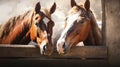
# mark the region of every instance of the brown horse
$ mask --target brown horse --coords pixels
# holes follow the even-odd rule
[[[56,3],[54,3],[50,9],[42,8],[41,7],[40,2],[39,2],[34,6],[36,7],[32,10],[27,11],[25,14],[17,16],[11,18],[5,23],[0,26],[0,44],[27,44],[31,41],[33,41],[37,43],[40,48],[40,50],[41,54],[45,54],[50,55],[52,51],[53,48],[52,43],[51,37],[52,35],[52,29],[54,25],[54,23],[51,18],[51,14],[54,13],[54,12],[56,8]]]
[[[69,12],[67,17],[66,18],[65,23],[65,27],[62,33],[61,34],[61,35],[57,42],[56,49],[57,47],[57,52],[60,54],[64,53],[70,50],[71,47],[76,46],[76,44],[82,41],[83,41],[84,45],[101,45],[102,37],[101,32],[96,22],[96,20],[93,13],[90,9],[90,2],[91,1],[87,0],[86,1],[84,4],[84,6],[82,5],[75,4],[77,3],[73,0],[71,0],[71,7],[72,7]]]

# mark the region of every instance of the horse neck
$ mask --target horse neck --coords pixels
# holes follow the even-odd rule
[[[16,17],[11,18],[7,23],[3,25],[3,29],[5,29],[1,32],[3,32],[2,34],[3,36],[2,37],[4,38],[1,38],[2,42],[0,43],[11,44],[25,44],[29,41],[30,41],[29,35],[28,30],[29,32],[29,28],[31,24],[31,15],[28,14],[31,12],[28,12],[24,14]],[[9,33],[5,33],[5,36],[4,33],[4,31],[7,31]],[[6,25],[8,25],[9,30],[8,31]],[[27,36],[26,34],[27,32]]]
[[[32,22],[33,12],[31,11],[27,13],[29,14],[25,16],[27,17],[23,18],[26,19],[22,21],[23,23],[22,22],[23,26],[22,30],[23,28],[23,30],[20,35],[24,35],[23,36],[19,42],[21,44],[28,44],[29,43],[31,39],[30,38],[30,32],[29,31],[32,24]]]
[[[101,45],[102,41],[101,39],[102,39],[101,31],[98,26],[94,16],[92,12],[89,12],[89,14],[91,18],[90,22],[91,24],[91,29],[88,35],[88,36],[84,42],[85,45]]]

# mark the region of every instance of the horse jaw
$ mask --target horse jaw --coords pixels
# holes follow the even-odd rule
[[[64,54],[64,49],[63,49],[61,44],[57,44],[57,52],[60,54]]]
[[[40,52],[42,55],[46,55],[45,54],[44,46],[47,44],[44,40],[40,45]],[[46,48],[46,47],[45,46],[45,48]]]
[[[64,54],[68,52],[69,52],[69,51],[73,44],[72,43],[68,43],[64,41],[63,43],[63,41],[59,42],[58,40],[57,45],[57,52],[60,54]]]
[[[41,53],[41,55],[45,55],[45,50],[44,50],[44,46],[46,46],[47,43],[48,43],[48,40],[47,39],[41,42],[40,38],[37,38],[37,43],[40,49],[40,53]],[[40,43],[41,42],[41,43]]]

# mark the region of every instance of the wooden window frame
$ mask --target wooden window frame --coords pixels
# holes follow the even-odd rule
[[[74,65],[74,67],[77,65],[86,66],[90,66],[88,65],[99,67],[103,67],[103,66],[107,67],[108,65],[108,49],[106,45],[106,23],[105,19],[106,21],[105,14],[105,0],[101,0],[102,6],[102,38],[103,36],[102,40],[103,46],[80,46],[82,47],[77,46],[72,49],[71,50],[70,52],[64,55],[62,55],[54,54],[50,56],[46,56],[40,55],[40,49],[37,47],[33,45],[0,45],[0,64],[4,65],[5,67],[6,63],[8,66],[10,64],[14,65],[14,63],[19,64],[24,64],[22,65],[26,64],[31,66],[33,64],[40,66],[42,65],[43,66],[48,66],[52,64],[54,64],[50,67],[55,66],[59,66],[57,65],[62,66],[66,65],[69,66]]]
[[[54,55],[49,56],[49,59],[59,59],[57,60],[63,59],[65,60],[69,58],[70,59],[77,59],[75,58],[80,59],[84,59],[82,60],[89,59],[97,59],[98,61],[98,59],[102,60],[100,59],[104,60],[108,58],[108,50],[106,44],[106,40],[105,35],[106,37],[105,33],[106,35],[106,26],[105,19],[106,21],[105,16],[105,4],[104,0],[101,0],[102,6],[102,30],[103,42],[102,42],[104,46],[87,46],[79,47],[77,46],[72,49],[71,50],[69,53],[61,56],[61,55],[54,54]],[[33,45],[0,45],[0,58],[27,58],[25,59],[30,58],[35,58],[33,59],[38,58],[43,58],[48,60],[48,56],[44,56],[40,55],[40,51],[39,48]]]

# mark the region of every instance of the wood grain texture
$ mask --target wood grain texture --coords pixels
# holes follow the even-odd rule
[[[86,60],[72,59],[47,59],[33,58],[23,58],[19,59],[0,59],[0,66],[3,67],[7,67],[5,66],[11,67],[9,66],[15,67],[19,66],[17,65],[24,67],[25,66],[30,67],[28,66],[32,67],[36,67],[34,66],[41,67],[108,67],[108,62],[105,60]]]
[[[107,58],[107,47],[103,46],[83,46],[81,47],[77,46],[73,48],[69,51],[69,52],[63,55],[58,55],[56,52],[54,53],[50,56],[49,57],[50,58],[99,58],[97,59],[102,58],[104,59]],[[48,58],[48,56],[46,56],[40,55],[40,51],[38,47],[33,45],[0,45],[0,55],[1,59],[3,57],[39,57],[44,58],[42,57],[46,58],[47,57]]]

